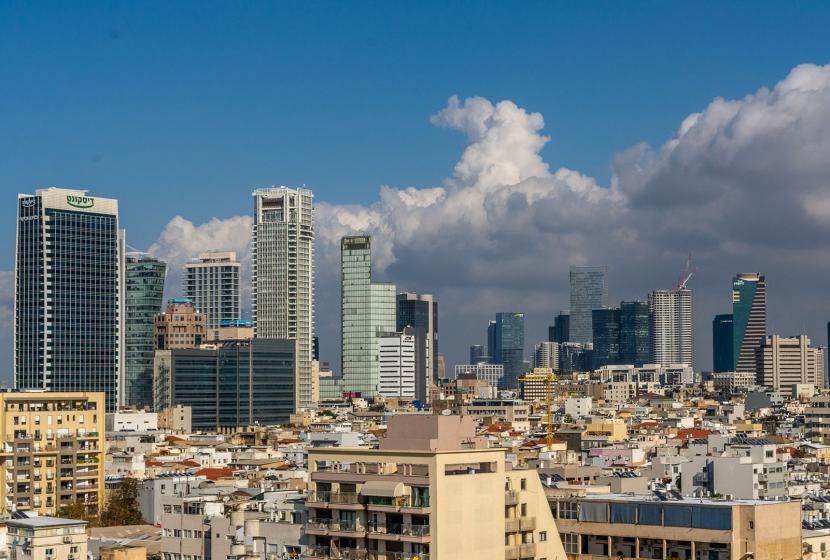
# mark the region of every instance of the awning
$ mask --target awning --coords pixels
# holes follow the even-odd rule
[[[361,488],[360,494],[366,496],[391,497],[399,497],[410,494],[409,488],[401,482],[391,481],[367,481]]]

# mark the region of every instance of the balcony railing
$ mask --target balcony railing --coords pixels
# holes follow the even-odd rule
[[[375,523],[373,522],[368,524],[368,531],[372,533],[393,535],[411,537],[420,537],[429,536],[430,533],[428,524],[394,523]]]
[[[336,559],[361,560],[367,560],[370,558],[368,550],[355,548],[337,548],[331,549],[325,546],[309,545],[306,549],[302,556],[303,558]]]
[[[306,526],[308,529],[317,530],[347,532],[363,532],[364,530],[355,520],[349,521],[333,519],[328,519],[314,518],[309,520]]]
[[[359,494],[355,493],[332,492],[328,491],[317,491],[313,492],[310,492],[306,502],[315,502],[337,504],[359,504]]]
[[[395,507],[410,508],[426,508],[430,507],[429,498],[422,496],[413,496],[408,496],[391,497],[371,496],[367,497],[367,504],[371,506]]]

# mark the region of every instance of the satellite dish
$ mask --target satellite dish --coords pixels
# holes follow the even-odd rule
[[[449,409],[445,409],[440,413],[445,416],[452,415],[452,411]]]

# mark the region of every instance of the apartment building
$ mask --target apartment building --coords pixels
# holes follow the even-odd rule
[[[508,399],[477,399],[462,407],[463,414],[479,418],[485,420],[508,423],[512,425],[514,429],[527,431],[530,427],[529,417],[530,413],[530,405],[526,402],[522,400]]]
[[[476,437],[473,419],[467,416],[440,416],[400,415],[389,418],[387,437],[381,440],[378,449],[356,448],[309,449],[310,490],[306,505],[310,516],[304,530],[308,540],[304,559],[353,558],[372,560],[468,560],[565,559],[565,554],[536,471],[506,471],[504,449],[487,447],[484,440]]]
[[[0,448],[0,512],[35,511],[42,515],[54,515],[60,506],[78,502],[84,503],[91,514],[97,513],[103,498],[105,436],[105,394],[101,392],[92,393],[27,391],[0,393],[0,432],[3,442]]]
[[[171,298],[164,312],[157,315],[154,322],[154,337],[156,350],[165,350],[191,348],[198,348],[203,342],[207,341],[206,330],[207,317],[201,311],[197,309],[192,301],[186,298]]]
[[[600,558],[697,560],[738,560],[749,558],[757,560],[801,559],[801,526],[800,503],[795,501],[724,500],[696,499],[692,500],[676,499],[663,493],[649,496],[617,495],[610,494],[558,499],[551,503],[567,556],[571,560],[594,560]]]
[[[10,519],[6,521],[7,529],[7,539],[11,560],[87,560],[88,538],[85,521],[44,516],[37,517],[20,519]]]

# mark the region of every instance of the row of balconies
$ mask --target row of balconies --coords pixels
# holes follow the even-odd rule
[[[536,527],[536,522],[535,517],[522,517],[518,518],[510,518],[505,520],[505,533],[512,533],[534,531]]]
[[[372,560],[429,560],[431,556],[427,553],[403,552],[393,552],[389,551],[382,553],[377,551],[358,548],[345,548],[331,549],[325,546],[309,545],[303,553],[303,558],[326,559]]]
[[[410,495],[406,496],[389,497],[373,496],[366,496],[362,503],[358,493],[320,491],[313,491],[308,494],[306,502],[308,506],[315,507],[314,504],[319,504],[323,507],[340,505],[364,505],[370,508],[373,506],[399,508],[425,509],[430,507],[428,498]]]
[[[306,523],[306,531],[335,532],[342,532],[349,533],[389,535],[404,537],[429,537],[431,528],[426,524],[398,523],[390,523],[370,522],[365,526],[357,520],[348,520],[313,518]]]
[[[505,560],[517,560],[522,559],[535,558],[536,552],[536,545],[532,543],[530,544],[523,544],[512,546],[507,546],[505,549]]]

